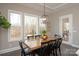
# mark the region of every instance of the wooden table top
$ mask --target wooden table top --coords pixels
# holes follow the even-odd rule
[[[53,40],[55,39],[49,38],[51,39],[41,40],[43,39],[37,40],[33,40],[29,41],[31,40],[27,41],[27,40],[23,43],[31,49],[29,50],[34,50],[40,48],[41,48],[42,44],[41,46],[41,43],[45,43]]]

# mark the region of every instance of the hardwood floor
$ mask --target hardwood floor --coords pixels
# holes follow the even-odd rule
[[[64,44],[62,44],[61,47],[61,52],[62,56],[78,56],[74,53],[77,51],[77,48]],[[20,55],[20,50],[15,50],[17,51],[14,51],[2,54],[0,56],[20,56],[21,54]]]

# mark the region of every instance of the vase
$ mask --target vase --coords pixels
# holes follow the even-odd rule
[[[42,38],[44,40],[45,40],[49,37],[47,35],[43,35]]]

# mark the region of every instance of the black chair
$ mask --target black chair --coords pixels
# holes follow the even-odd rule
[[[36,53],[40,56],[48,56],[48,45],[46,42],[41,44],[42,46],[39,50],[38,48],[38,53]]]
[[[55,50],[56,44],[56,40],[52,40],[51,42],[50,40],[48,47],[49,45],[49,49],[48,50],[50,55],[54,54],[53,55],[55,56],[56,55]]]
[[[59,51],[60,56],[61,54],[61,48],[60,47],[62,42],[62,38],[57,38],[56,40],[56,44],[55,49],[56,55],[58,55],[57,51]]]
[[[42,56],[49,56],[49,46],[47,45],[45,46],[44,46],[40,49],[42,49],[41,52]]]
[[[42,43],[42,48],[40,50],[40,56],[50,56],[52,53],[52,49],[54,51],[53,45],[56,43],[52,40],[52,41]],[[53,54],[55,54],[54,52]]]
[[[19,40],[19,44],[21,48],[21,56],[31,55],[28,48],[27,47],[23,47],[23,45],[24,43],[20,41]]]

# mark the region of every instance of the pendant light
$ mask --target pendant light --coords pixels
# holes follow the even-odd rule
[[[47,20],[46,17],[47,17],[45,7],[45,0],[44,2],[44,13],[42,17],[40,18],[42,19],[45,24]]]

